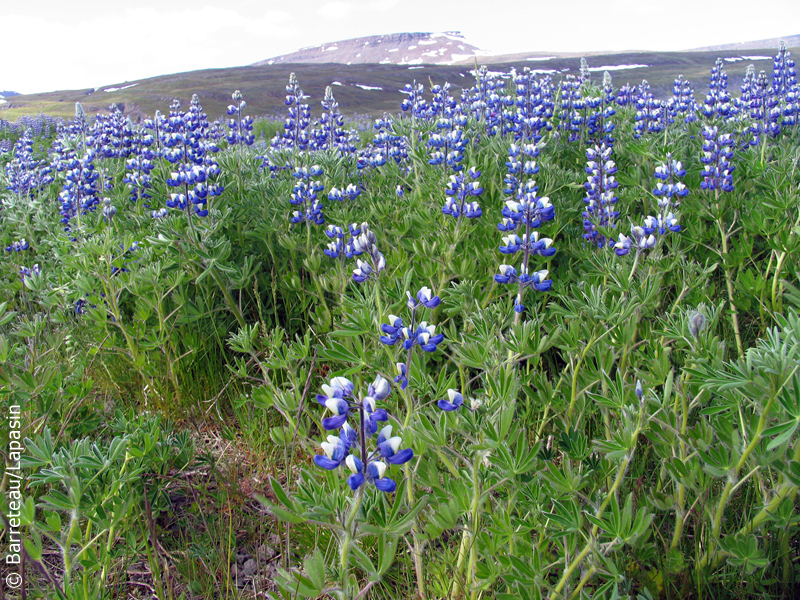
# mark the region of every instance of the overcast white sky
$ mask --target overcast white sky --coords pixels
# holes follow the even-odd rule
[[[497,54],[517,52],[616,50],[672,50],[800,34],[800,0],[703,2],[698,0],[507,0],[500,2],[465,0],[199,0],[177,3],[162,0],[138,0],[134,3],[111,0],[24,0],[0,6],[0,43],[4,49],[0,70],[0,89],[27,93],[95,87],[188,70],[245,65],[304,47],[361,36],[405,32],[461,31],[468,42]]]

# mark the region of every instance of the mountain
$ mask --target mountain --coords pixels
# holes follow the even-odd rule
[[[770,48],[777,50],[781,41],[785,42],[788,48],[800,46],[800,34],[794,35],[777,38],[772,38],[746,42],[726,44],[715,46],[696,48],[688,51],[698,51],[702,52],[711,51],[732,51],[749,50]]]
[[[11,97],[20,95],[19,93],[12,91],[0,91],[0,104],[2,104],[8,102],[4,99],[6,98],[10,98]]]
[[[473,61],[477,57],[490,54],[466,42],[459,31],[436,33],[400,33],[356,38],[304,48],[292,53],[275,57],[255,63],[251,66],[266,66],[283,63],[332,63],[355,64],[386,64],[409,65],[432,64],[449,65]]]

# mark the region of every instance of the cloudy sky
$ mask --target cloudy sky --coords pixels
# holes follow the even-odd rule
[[[25,0],[0,6],[1,42],[4,50],[0,76],[0,89],[27,93],[95,87],[188,70],[244,65],[309,46],[361,36],[405,32],[461,31],[468,42],[493,53],[610,50],[672,50],[800,34],[800,2],[796,0],[768,0],[757,4],[743,0],[728,0],[725,11],[720,3],[685,0],[656,1],[650,0],[584,0],[477,2],[473,0],[299,0],[278,2],[271,0],[199,0],[177,3],[161,0],[121,2],[114,0]]]

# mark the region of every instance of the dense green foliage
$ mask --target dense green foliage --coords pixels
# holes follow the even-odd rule
[[[795,130],[735,155],[734,192],[722,194],[701,190],[702,125],[677,123],[660,135],[634,138],[632,113],[619,110],[615,143],[620,218],[614,236],[656,212],[654,169],[670,154],[685,166],[688,194],[679,207],[681,231],[664,237],[653,250],[622,256],[584,243],[585,145],[546,133],[536,183],[555,207],[555,219],[540,228],[558,249],[554,257],[536,260],[554,282],[550,292],[528,291],[521,318],[513,310],[516,290],[496,283],[504,179],[510,139],[481,135],[482,123],[470,119],[464,166],[480,169],[482,218],[459,221],[441,213],[448,172],[429,165],[423,145],[412,149],[408,165],[358,169],[353,158],[338,153],[284,154],[272,163],[322,167],[327,224],[368,223],[386,260],[385,271],[361,284],[351,279],[356,260],[327,258],[324,226],[290,223],[293,171],[263,171],[261,158],[248,148],[227,147],[217,156],[225,189],[203,220],[176,209],[160,220],[129,197],[123,158],[96,161],[117,215],[87,212],[65,233],[58,211],[64,173],[32,197],[3,192],[1,247],[25,237],[31,248],[0,257],[3,314],[0,318],[0,403],[22,406],[27,450],[24,525],[29,566],[54,548],[60,557],[55,573],[29,569],[45,596],[77,598],[123,597],[130,556],[146,557],[157,597],[235,597],[229,562],[236,544],[233,519],[279,535],[280,567],[270,590],[275,597],[582,598],[790,597],[800,576],[797,540],[800,479],[800,144]],[[407,297],[425,285],[443,300],[427,317],[446,338],[435,353],[413,353],[407,390],[396,387],[383,403],[414,459],[393,471],[399,488],[391,495],[366,486],[353,493],[340,472],[315,467],[325,410],[313,397],[332,376],[347,376],[360,394],[378,373],[391,381],[407,352],[378,340],[389,313],[404,315]],[[203,424],[239,441],[269,466],[270,480],[239,491],[224,454],[196,459],[194,431]],[[208,461],[223,484],[213,490],[200,483],[177,488],[191,508],[197,533],[168,529],[158,517],[176,509],[175,480]],[[169,198],[169,164],[159,159],[153,172],[152,198]],[[327,201],[328,190],[359,182],[364,190],[356,200]],[[449,389],[460,389],[466,404],[452,413],[436,408]],[[412,140],[414,121],[396,120],[395,133]],[[251,492],[261,497],[269,515],[246,503]],[[42,274],[19,277],[38,262]]]

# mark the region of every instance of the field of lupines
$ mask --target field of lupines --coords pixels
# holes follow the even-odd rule
[[[524,71],[499,76],[478,68],[474,86],[453,99],[447,85],[408,84],[399,114],[378,119],[367,143],[343,121],[330,87],[315,121],[296,77],[288,82],[286,125],[269,144],[254,141],[259,126],[236,91],[225,122],[210,122],[197,99],[136,125],[117,112],[89,120],[78,105],[70,123],[43,118],[0,127],[3,163],[0,340],[3,418],[20,408],[20,428],[3,428],[3,449],[24,438],[21,455],[8,452],[2,484],[6,531],[20,529],[24,597],[81,599],[110,598],[644,598],[797,597],[799,576],[800,423],[800,94],[791,57],[782,47],[771,74],[749,70],[739,97],[731,97],[721,60],[712,72],[707,96],[695,96],[690,82],[677,78],[672,100],[657,100],[644,84],[616,89],[609,75],[592,82],[588,69],[559,81]],[[13,477],[17,458],[24,480]]]

